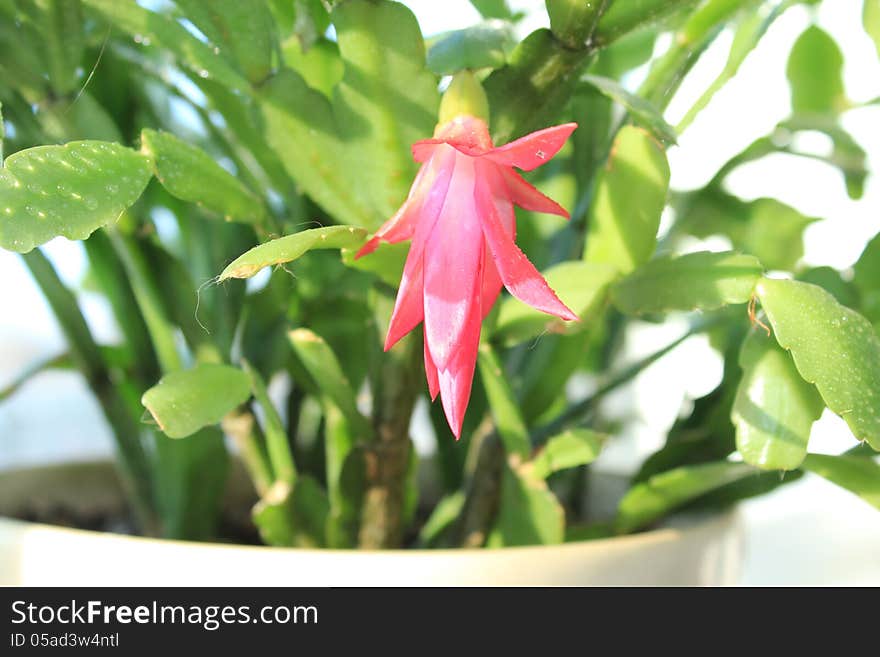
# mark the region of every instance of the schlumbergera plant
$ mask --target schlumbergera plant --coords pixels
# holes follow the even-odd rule
[[[40,368],[74,366],[81,371],[106,416],[139,532],[200,540],[218,537],[221,502],[231,463],[243,464],[256,492],[251,518],[264,543],[281,546],[376,547],[504,546],[596,538],[648,528],[675,511],[721,507],[816,472],[880,507],[880,469],[871,456],[880,444],[880,238],[870,243],[852,271],[802,267],[803,231],[814,219],[774,199],[742,200],[724,185],[739,166],[775,153],[822,159],[840,172],[852,199],[860,198],[866,177],[864,152],[839,120],[851,108],[842,80],[843,58],[834,40],[815,24],[798,37],[788,61],[792,116],[722,166],[704,188],[671,194],[666,151],[786,11],[815,12],[817,1],[778,0],[546,0],[550,26],[516,42],[518,16],[502,0],[473,2],[486,21],[427,40],[406,4],[388,1],[248,0],[11,0],[0,3],[0,86],[7,157],[0,173],[0,247],[20,254],[67,337],[69,352],[31,369],[0,395],[1,400]],[[617,431],[598,402],[690,336],[705,333],[725,362],[718,388],[681,411],[662,448],[641,464],[612,517],[591,515],[585,501],[592,462]],[[82,241],[90,269],[83,285],[107,298],[122,337],[120,344],[97,344],[71,290],[39,247],[57,236]],[[664,121],[665,108],[701,54],[725,30],[733,33],[726,65],[676,128]],[[614,364],[631,321],[661,322],[687,318],[690,330],[655,354],[622,369]],[[826,408],[841,416],[862,445],[837,457],[808,452],[810,429]],[[419,458],[410,441],[414,407],[428,401],[437,452]],[[880,49],[880,1],[864,0],[864,26]],[[833,147],[824,155],[800,150],[802,133],[823,133]],[[722,235],[733,250],[693,252],[684,245]],[[599,382],[585,398],[567,383],[586,373]]]

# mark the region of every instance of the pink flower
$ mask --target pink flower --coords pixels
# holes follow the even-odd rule
[[[403,206],[358,253],[358,258],[375,250],[381,240],[391,243],[412,239],[385,344],[386,352],[406,334],[424,322],[424,357],[426,374],[432,401],[439,392],[446,417],[455,437],[459,437],[472,386],[482,321],[499,295],[502,285],[514,296],[533,307],[566,320],[579,319],[561,301],[515,243],[515,205],[531,211],[570,216],[561,206],[541,193],[514,171],[514,167],[528,171],[548,162],[558,151],[577,125],[572,123],[538,131],[501,147],[494,149],[485,121],[465,114],[437,127],[434,138],[417,142],[412,147],[414,159],[422,165]]]

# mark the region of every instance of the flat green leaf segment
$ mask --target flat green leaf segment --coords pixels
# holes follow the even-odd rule
[[[300,183],[304,191],[340,222],[374,229],[391,216],[406,197],[415,169],[409,145],[432,135],[439,102],[436,78],[425,69],[425,49],[417,22],[407,7],[395,2],[372,3],[365,0],[352,0],[337,7],[332,14],[344,69],[343,80],[334,88],[332,102],[322,92],[309,88],[300,74],[290,69],[281,69],[259,92],[266,137],[292,177]]]
[[[497,68],[506,64],[507,52],[515,46],[514,36],[511,24],[503,21],[495,20],[476,25],[469,28],[454,31],[441,35],[434,40],[427,53],[427,66],[430,71],[439,75],[451,75],[465,69]]]
[[[610,78],[594,75],[586,75],[581,79],[595,88],[604,95],[627,110],[634,122],[648,130],[659,140],[666,144],[675,144],[678,138],[676,131],[663,117],[660,111],[649,101],[627,90],[616,81]]]
[[[716,309],[725,305],[748,302],[763,271],[761,264],[755,257],[728,252],[719,253],[699,252],[677,257],[662,257],[651,261],[637,269],[612,287],[611,296],[614,303],[621,311],[630,314],[652,313],[676,310]]]
[[[266,2],[243,2],[239,0],[212,0],[208,3],[201,0],[175,0],[176,4],[183,10],[185,14],[218,49],[220,54],[243,72],[251,82],[258,82],[266,78],[271,69],[274,41],[273,18]]]
[[[324,547],[326,543],[326,525],[329,514],[329,503],[326,493],[314,479],[308,476],[302,476],[292,485],[282,482],[278,482],[270,488],[254,508],[252,514],[253,520],[260,532],[261,538],[269,545],[280,547],[298,547],[309,548]]]
[[[736,428],[737,448],[747,463],[766,469],[792,470],[800,466],[806,455],[812,425],[820,417],[825,405],[815,387],[801,378],[789,354],[762,331],[753,329],[744,342],[740,354],[740,362],[743,372],[732,411],[731,418]]]
[[[180,24],[168,17],[151,11],[140,6],[134,2],[122,2],[118,0],[83,0],[85,6],[93,11],[106,21],[143,42],[144,39],[173,53],[179,62],[200,77],[214,80],[232,89],[246,93],[250,87],[247,80],[231,66],[220,53],[198,39]]]
[[[811,471],[852,492],[876,508],[880,509],[880,465],[869,458],[844,455],[840,456],[809,454],[803,464],[804,469]]]
[[[880,326],[880,234],[878,234],[867,245],[854,267],[854,274],[853,283],[858,290],[861,298],[860,310],[876,326]]]
[[[588,464],[594,461],[598,456],[607,437],[587,429],[571,429],[550,438],[546,444],[532,461],[533,475],[539,478],[544,479],[555,472]]]
[[[251,249],[228,265],[220,275],[218,281],[222,281],[231,278],[250,278],[265,267],[277,265],[293,261],[312,249],[332,249],[353,248],[361,246],[367,238],[366,230],[345,226],[331,226],[322,228],[311,229],[269,241]]]
[[[619,504],[616,527],[619,532],[629,532],[643,527],[702,495],[726,485],[754,475],[757,471],[753,467],[742,463],[719,462],[702,465],[677,468],[654,476],[646,481],[631,488]]]
[[[867,441],[875,450],[880,449],[880,339],[871,324],[860,314],[843,306],[827,291],[811,284],[786,280],[762,279],[756,287],[756,292],[769,319],[778,343],[792,353],[798,371],[805,380],[815,384],[828,407],[844,419],[858,440]]]
[[[863,25],[866,31],[873,41],[880,57],[880,0],[864,0],[863,11]]]
[[[163,377],[158,384],[144,393],[142,402],[164,433],[171,438],[184,438],[207,426],[219,423],[225,415],[250,398],[250,381],[246,373],[231,366],[212,364],[201,364],[191,369],[174,372]]]
[[[843,55],[833,38],[823,30],[815,26],[811,26],[802,33],[792,48],[787,67],[787,76],[790,84],[792,97],[792,107],[795,113],[806,114],[836,114],[847,108],[848,102],[844,91],[843,76]]]
[[[607,265],[572,261],[559,264],[543,272],[545,279],[563,302],[577,314],[581,322],[566,322],[536,310],[512,297],[506,297],[502,300],[493,338],[505,344],[513,344],[534,338],[546,332],[557,333],[573,333],[585,330],[589,327],[589,319],[605,301],[608,286],[617,275],[615,269]]]
[[[520,411],[516,398],[511,389],[499,358],[491,346],[481,343],[478,355],[478,364],[483,385],[494,421],[508,455],[517,454],[523,459],[527,458],[531,450],[528,429]]]
[[[670,172],[664,149],[647,131],[627,125],[619,132],[606,165],[600,175],[597,185],[585,252],[585,261],[609,264],[626,274],[649,260],[655,249],[657,234],[669,184]]]
[[[291,344],[295,352],[322,395],[340,411],[350,425],[360,433],[361,437],[371,435],[371,429],[368,421],[357,408],[356,394],[344,373],[334,352],[324,339],[308,329],[297,329],[288,334]]]
[[[494,547],[561,543],[564,539],[564,510],[555,496],[548,488],[546,482],[522,470],[505,466],[501,484],[501,494],[497,519],[487,539],[487,547]]]
[[[261,200],[251,192],[204,151],[179,139],[172,134],[146,129],[141,134],[141,151],[152,158],[156,176],[169,193],[182,200],[199,204],[219,214],[228,220],[256,223],[264,217],[265,212]]]
[[[55,237],[62,236],[72,240],[84,239],[98,228],[115,220],[139,198],[152,175],[148,157],[117,144],[94,141],[81,141],[59,146],[42,146],[20,151],[7,158],[0,177],[0,247],[20,253],[25,253]]]

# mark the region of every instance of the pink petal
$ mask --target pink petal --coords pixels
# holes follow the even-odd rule
[[[577,123],[570,123],[534,132],[504,146],[497,148],[483,156],[483,157],[503,166],[515,166],[526,171],[532,170],[552,159],[564,144],[567,139],[577,126]]]
[[[468,323],[476,292],[481,281],[480,263],[484,247],[483,235],[474,196],[474,159],[457,153],[455,169],[444,206],[425,247],[424,282],[424,311],[425,335],[433,360],[439,371],[447,368],[459,346],[467,337]]]
[[[491,189],[493,185],[493,177],[498,176],[497,170],[490,163],[480,163],[476,195],[485,239],[504,285],[512,295],[536,309],[559,317],[566,320],[578,320],[577,316],[560,301],[541,275],[517,246],[505,229],[492,200]]]
[[[424,340],[424,358],[426,377],[429,389],[430,396],[432,401],[435,400],[440,390],[437,369],[430,354],[428,347],[427,340]]]
[[[481,290],[481,306],[483,314],[483,319],[490,312],[503,286],[503,283],[489,251],[487,245],[484,260],[483,276]]]
[[[477,358],[480,336],[480,330],[483,313],[480,304],[480,291],[475,289],[472,300],[471,311],[467,320],[467,328],[454,356],[448,367],[439,370],[438,375],[441,400],[447,421],[456,439],[460,438],[464,419],[469,401]]]
[[[431,189],[424,195],[415,227],[412,244],[409,251],[385,342],[385,351],[389,350],[401,338],[423,320],[424,256],[425,244],[437,221],[449,190],[457,156],[452,148],[443,148],[432,161],[437,171]]]
[[[356,253],[355,260],[375,251],[381,241],[395,243],[412,238],[417,224],[426,204],[430,201],[431,191],[438,181],[442,174],[442,158],[438,158],[423,165],[419,170],[411,187],[407,198],[395,214],[379,228],[373,237]]]
[[[511,169],[499,167],[508,191],[510,198],[514,204],[528,211],[559,215],[567,219],[571,216],[563,207],[531,185],[517,173]]]
[[[411,248],[405,266],[385,340],[384,350],[388,351],[403,337],[423,321],[423,260],[423,254]]]
[[[414,161],[421,163],[422,162],[426,162],[435,152],[438,145],[444,143],[441,139],[428,139],[418,141],[412,144],[411,149]]]

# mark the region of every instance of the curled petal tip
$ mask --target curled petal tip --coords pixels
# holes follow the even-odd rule
[[[369,254],[375,251],[378,247],[381,239],[377,236],[373,236],[365,245],[361,247],[355,255],[354,259],[357,260],[364,256]]]

